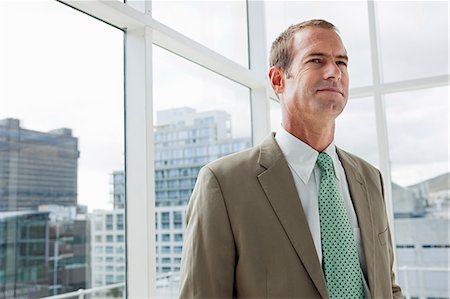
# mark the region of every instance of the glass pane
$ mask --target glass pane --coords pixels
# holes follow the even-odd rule
[[[379,163],[377,137],[375,113],[373,98],[357,98],[349,100],[343,113],[336,119],[336,130],[335,135],[336,145],[341,148],[359,156],[379,168]]]
[[[247,12],[245,0],[237,0],[235,1],[152,1],[152,17],[179,32],[242,65],[247,68],[248,66],[248,46],[247,23]]]
[[[266,12],[267,50],[270,51],[271,44],[279,34],[292,24],[294,24],[311,19],[324,19],[333,23],[340,31],[350,59],[349,63],[350,87],[355,87],[368,85],[372,84],[372,74],[370,52],[367,6],[366,2],[327,2],[319,1],[315,2],[295,1],[266,1]]]
[[[387,82],[425,77],[430,76],[448,74],[449,32],[448,17],[449,5],[449,1],[378,1],[377,8],[380,32],[380,39],[384,80]]]
[[[393,203],[395,222],[395,232],[397,252],[397,264],[399,268],[399,281],[402,285],[407,286],[406,294],[419,297],[447,297],[450,290],[448,282],[449,273],[450,237],[449,232],[450,222],[450,200],[449,145],[449,119],[448,86],[417,91],[392,94],[386,96],[386,110],[387,114],[392,174],[392,181]]]
[[[185,209],[195,183],[200,168],[210,161],[225,155],[251,147],[250,93],[248,88],[227,79],[158,47],[153,47],[154,75],[155,148],[156,248],[157,298],[177,297],[183,238],[185,227]]]
[[[269,106],[270,112],[269,110],[270,116],[270,127],[271,131],[277,131],[279,128],[280,127],[282,118],[281,117],[281,110],[280,103],[272,99],[270,99],[269,102]]]
[[[97,272],[106,266],[99,260],[105,260],[105,249],[102,243],[108,240],[99,234],[91,235],[90,227],[102,229],[110,222],[90,223],[90,213],[95,209],[112,209],[111,191],[113,183],[113,172],[124,170],[124,143],[123,32],[117,29],[55,1],[0,1],[0,83],[0,298],[37,298],[84,289],[105,283],[104,272]],[[118,275],[125,274],[125,268],[118,271],[110,282],[124,282],[124,278],[117,280]],[[124,252],[117,255],[125,258]],[[111,243],[115,252],[117,246]],[[118,290],[123,291],[123,284]]]

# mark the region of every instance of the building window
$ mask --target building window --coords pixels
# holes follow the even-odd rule
[[[110,256],[106,256],[108,257],[105,257],[105,262],[110,263],[112,263],[114,260],[114,258]]]
[[[174,234],[174,241],[179,242],[183,241],[183,234],[177,233],[178,234]]]
[[[182,228],[182,212],[173,212],[174,222],[174,228],[178,229],[181,228]],[[190,193],[188,190],[186,195],[188,195]]]
[[[162,234],[162,242],[169,242],[170,240],[170,234]]]

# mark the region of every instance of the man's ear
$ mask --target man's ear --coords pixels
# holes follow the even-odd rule
[[[280,94],[284,92],[285,86],[285,80],[284,73],[279,67],[273,66],[269,69],[268,76],[272,86],[272,87],[276,94]]]

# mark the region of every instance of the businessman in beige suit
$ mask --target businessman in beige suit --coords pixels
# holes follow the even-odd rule
[[[187,210],[187,226],[183,251],[180,298],[404,298],[393,274],[393,251],[387,217],[380,172],[365,161],[336,147],[334,143],[335,118],[344,110],[348,97],[347,52],[336,29],[332,24],[322,20],[312,20],[291,26],[273,42],[270,57],[269,80],[280,101],[282,116],[281,129],[266,138],[259,146],[218,160],[207,165],[201,171]]]

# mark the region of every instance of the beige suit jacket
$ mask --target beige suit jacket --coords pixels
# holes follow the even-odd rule
[[[286,161],[272,134],[259,146],[215,161],[202,168],[188,206],[186,217],[187,221],[182,261],[180,298],[328,298],[326,284],[293,177]],[[360,226],[362,244],[366,259],[368,284],[372,298],[403,298],[399,287],[394,284],[392,245],[385,207],[381,177],[378,170],[366,162],[338,148],[337,153],[345,171],[351,196]]]

